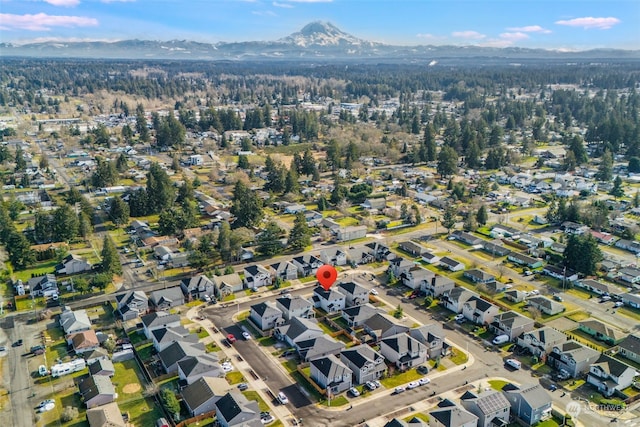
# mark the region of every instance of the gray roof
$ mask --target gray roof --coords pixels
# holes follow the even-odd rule
[[[144,301],[148,301],[146,294],[142,291],[130,291],[116,295],[116,300],[119,306],[120,305],[128,304],[135,300]]]
[[[197,375],[201,375],[206,373],[210,373],[217,370],[219,375],[223,374],[223,370],[217,361],[218,361],[217,357],[206,354],[208,355],[196,356],[188,356],[179,361],[178,366],[186,377]]]
[[[282,306],[290,311],[293,311],[304,308],[310,308],[314,305],[310,301],[304,298],[297,296],[292,297],[294,298],[290,298],[280,297],[275,300],[282,305]]]
[[[495,307],[495,305],[489,302],[484,300],[478,296],[472,296],[469,300],[464,303],[468,304],[473,307],[477,310],[481,312],[485,312],[491,308],[491,307]]]
[[[308,319],[303,318],[293,317],[288,325],[284,325],[283,327],[280,327],[281,330],[286,329],[285,335],[293,341],[302,334],[309,330],[311,330],[318,335],[322,335],[323,333],[322,329],[314,322]]]
[[[91,328],[91,323],[87,314],[86,310],[82,309],[77,310],[73,311],[65,307],[65,308],[60,315],[60,323],[65,333],[71,330],[75,330],[85,328]]]
[[[342,362],[335,356],[331,354],[325,357],[318,358],[310,362],[310,365],[314,367],[327,378],[331,379],[337,377],[341,377],[345,375],[352,375],[351,370]]]
[[[165,311],[160,311],[156,312],[153,312],[143,316],[141,316],[141,320],[144,325],[148,328],[152,328],[159,327],[180,321],[180,316],[175,314],[171,314]]]
[[[178,341],[173,343],[158,353],[158,356],[163,362],[166,367],[170,367],[187,356],[199,356],[205,354],[204,345],[200,344],[192,344]]]
[[[109,377],[100,375],[98,376],[90,376],[79,381],[78,385],[80,393],[83,397],[84,401],[86,402],[100,395],[115,395],[116,391]]]
[[[609,337],[616,340],[624,337],[625,333],[619,329],[596,319],[592,318],[588,318],[579,322],[580,327],[585,327],[601,334],[604,336]]]
[[[233,426],[244,423],[243,426],[261,426],[259,416],[260,412],[257,401],[248,401],[244,395],[236,391],[232,391],[221,397],[215,404],[220,414],[228,424],[229,426]],[[258,424],[248,423],[255,420]]]
[[[200,378],[184,388],[181,392],[183,399],[187,405],[192,411],[199,407],[210,399],[216,396],[222,396],[230,387],[225,379],[221,378],[202,377]]]
[[[152,335],[158,343],[165,343],[175,341],[179,341],[193,343],[198,343],[198,336],[195,334],[191,334],[187,329],[180,325],[181,326],[171,327],[172,328],[161,327],[152,331]]]
[[[124,421],[119,407],[116,402],[110,402],[110,403],[93,408],[88,409],[86,412],[86,416],[90,427],[125,427],[126,425]]]
[[[640,337],[636,335],[628,335],[621,343],[620,341],[619,347],[628,351],[635,354],[640,354]]]
[[[622,362],[607,355],[603,354],[591,365],[600,367],[603,371],[612,376],[619,377],[628,369],[634,370],[632,367]]]
[[[571,340],[554,347],[556,348],[561,352],[559,353],[569,355],[578,363],[588,359],[598,354],[598,351],[585,346],[580,343],[576,341]]]
[[[396,323],[393,318],[383,313],[377,313],[363,323],[367,328],[372,331],[376,331],[380,330],[383,335],[388,331],[396,327],[396,332],[401,332],[409,330],[409,328],[403,325]]]
[[[425,346],[417,340],[404,333],[401,333],[381,340],[389,347],[399,354],[405,354],[409,353],[418,352],[421,350],[426,350]]]
[[[540,408],[551,404],[551,397],[540,384],[532,384],[522,385],[519,387],[510,383],[503,386],[503,392],[508,393],[521,395],[524,401],[526,401],[532,409]]]
[[[529,323],[533,324],[533,320],[527,317],[523,316],[518,313],[514,311],[509,311],[497,314],[494,319],[494,322],[499,322],[511,328],[511,329],[525,325],[529,324]]]
[[[197,289],[205,289],[208,287],[213,287],[214,285],[213,281],[210,278],[203,274],[199,274],[197,275],[183,280],[182,282],[188,290]]]
[[[478,420],[478,417],[462,408],[455,406],[451,406],[438,410],[432,411],[428,414],[446,427],[458,427]]]
[[[347,315],[347,316],[356,320],[361,320],[359,321],[365,320],[371,318],[375,314],[379,312],[377,308],[368,303],[362,305],[350,307],[344,309],[341,311]]]
[[[368,289],[354,282],[341,282],[337,284],[343,294],[348,295],[352,295],[364,293],[368,293]]]
[[[531,335],[538,341],[542,343],[555,342],[563,337],[567,338],[565,334],[557,330],[550,327],[544,327],[525,333]]]
[[[170,288],[162,289],[151,292],[149,300],[150,299],[156,306],[165,301],[173,303],[177,301],[184,303],[184,296],[180,287],[179,286],[175,286]]]
[[[503,393],[495,390],[490,390],[482,393],[476,397],[475,401],[479,409],[485,414],[492,414],[502,409],[511,407],[510,402],[506,398]]]
[[[369,346],[365,344],[360,345],[356,346],[346,349],[341,352],[341,358],[346,358],[357,367],[360,368],[364,366],[369,363],[374,363],[378,359],[382,358],[384,357]]]
[[[99,359],[88,365],[89,372],[92,376],[98,374],[103,371],[110,372],[112,375],[115,371],[114,365],[110,359]]]
[[[315,337],[308,340],[300,341],[296,343],[299,349],[305,350],[305,358],[308,360],[313,359],[318,355],[324,356],[328,353],[336,354],[345,348],[345,344],[342,342],[335,339],[328,335],[321,335],[316,337]]]
[[[564,309],[563,305],[548,298],[541,296],[536,296],[528,299],[528,302],[535,304],[541,307],[547,308],[547,309],[555,311]]]
[[[429,343],[434,341],[438,339],[444,340],[444,331],[440,324],[432,323],[430,324],[424,325],[417,328],[414,328],[409,331],[410,335],[417,340],[422,343]]]
[[[260,318],[276,315],[282,316],[282,312],[276,308],[271,301],[265,301],[267,302],[262,302],[251,306],[251,310],[255,312]]]

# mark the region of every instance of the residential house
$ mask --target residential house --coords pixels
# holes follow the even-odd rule
[[[321,259],[315,256],[311,255],[303,255],[292,258],[292,262],[297,268],[299,277],[306,277],[310,276],[315,275],[318,268],[324,264]]]
[[[325,357],[329,355],[338,355],[345,347],[344,343],[335,339],[328,335],[322,335],[310,339],[296,342],[295,348],[302,360],[307,361],[313,360],[321,357]]]
[[[527,295],[523,291],[512,289],[507,291],[506,291],[504,295],[505,299],[506,299],[512,302],[517,303],[521,302],[525,300]]]
[[[434,359],[444,355],[447,346],[445,343],[445,336],[443,328],[439,324],[431,323],[415,328],[410,329],[409,334],[410,336],[418,341],[426,347],[428,359]]]
[[[581,344],[576,341],[571,340],[560,344],[555,345],[549,354],[546,363],[560,371],[565,370],[571,378],[576,378],[588,371],[591,364],[597,360],[600,355],[599,351],[592,349]]]
[[[478,427],[483,427],[506,426],[510,420],[510,415],[511,405],[502,392],[495,390],[488,390],[476,395],[472,391],[468,391],[463,394],[461,398],[461,405],[467,410],[478,417]]]
[[[395,319],[384,313],[377,313],[363,323],[364,331],[376,341],[399,334],[408,332],[409,327],[396,323]]]
[[[399,278],[408,273],[412,268],[416,266],[414,262],[401,257],[397,257],[390,260],[390,266],[389,268],[396,278]]]
[[[640,363],[640,336],[632,334],[626,337],[618,346],[618,354],[636,363]]]
[[[56,278],[54,274],[45,274],[45,275],[33,277],[27,281],[27,285],[30,292],[32,296],[37,297],[51,297],[59,294]]]
[[[377,242],[371,242],[364,245],[365,249],[369,254],[373,256],[376,261],[387,261],[396,258],[396,255],[385,245],[381,243]]]
[[[166,373],[176,373],[178,369],[178,362],[188,357],[192,356],[197,357],[205,355],[205,348],[203,344],[199,343],[188,343],[181,341],[175,341],[158,353],[158,357]]]
[[[593,318],[589,318],[579,322],[578,328],[582,331],[592,336],[596,339],[604,342],[610,345],[617,345],[626,337],[626,333],[615,327]]]
[[[318,358],[310,362],[310,377],[320,388],[324,389],[331,394],[337,394],[347,390],[352,387],[352,372],[342,361],[332,354],[325,357]]]
[[[294,215],[300,212],[302,212],[306,211],[306,207],[304,205],[298,204],[290,204],[284,208],[284,213],[287,214],[292,214]]]
[[[432,427],[477,427],[478,423],[478,417],[465,409],[457,405],[448,399],[439,402],[437,406],[439,408],[429,412],[429,425]]]
[[[162,245],[158,245],[153,248],[154,257],[158,260],[161,261],[168,261],[170,260],[173,253],[172,249],[166,246]]]
[[[435,273],[431,271],[420,266],[415,265],[399,277],[404,285],[412,289],[416,290],[420,290],[424,284],[429,282],[435,277]]]
[[[353,247],[347,250],[347,258],[349,263],[353,265],[363,265],[368,264],[375,261],[375,257],[371,253],[369,249],[364,246],[360,247]]]
[[[184,402],[191,416],[196,416],[210,412],[215,410],[215,404],[224,394],[233,389],[224,378],[207,377],[203,376],[181,390],[181,394]]]
[[[323,330],[320,328],[316,322],[310,319],[294,317],[286,324],[276,326],[274,330],[274,336],[278,339],[286,342],[291,347],[296,347],[297,342],[311,339],[320,336],[324,334]]]
[[[329,249],[325,249],[320,252],[320,259],[324,262],[322,263],[337,266],[342,266],[347,264],[347,254],[342,249],[338,248],[333,248]]]
[[[425,292],[425,294],[434,297],[438,297],[441,295],[454,289],[455,285],[455,282],[447,277],[438,275],[436,274],[429,280],[425,282],[422,282],[421,290]]]
[[[305,211],[304,214],[306,222],[309,227],[319,227],[321,224],[323,218],[322,214],[316,211],[311,210],[309,211]]]
[[[484,240],[470,233],[461,230],[457,230],[452,233],[452,237],[459,241],[468,245],[473,245],[471,246],[482,244]]]
[[[67,335],[91,329],[91,323],[85,309],[72,310],[67,306],[65,306],[62,311],[59,318],[59,322],[66,336]]]
[[[215,297],[216,292],[215,291],[216,286],[210,278],[203,274],[199,274],[190,278],[183,279],[180,284],[183,293],[188,300],[196,300],[204,298],[206,296],[211,298]]]
[[[180,384],[189,385],[203,377],[223,377],[225,374],[214,352],[197,356],[188,356],[177,362],[178,375]]]
[[[534,356],[541,358],[546,356],[553,351],[553,348],[564,344],[568,339],[564,333],[550,327],[543,327],[533,330],[531,330],[518,337],[517,344],[520,348],[525,350]]]
[[[124,420],[120,408],[116,402],[112,402],[86,410],[86,415],[89,427],[126,427],[127,425]]]
[[[341,316],[351,328],[356,328],[360,326],[375,314],[379,312],[379,310],[373,306],[369,304],[364,304],[348,307],[342,310]]]
[[[462,313],[464,304],[473,297],[477,297],[478,295],[464,288],[460,287],[455,287],[449,291],[444,292],[440,300],[441,304],[446,308],[451,311],[455,313]]]
[[[222,297],[224,297],[243,290],[243,281],[238,273],[233,273],[220,276],[215,276],[211,278],[215,285],[218,291],[218,294]]]
[[[482,249],[486,252],[490,254],[494,257],[500,257],[508,255],[511,251],[511,250],[501,245],[496,244],[491,242],[483,241],[482,245],[483,245]]]
[[[276,308],[282,312],[282,316],[287,322],[294,318],[311,318],[315,317],[315,313],[313,309],[314,305],[312,302],[299,296],[295,296],[292,298],[288,298],[284,297],[276,298]]]
[[[148,339],[152,339],[152,332],[157,329],[164,328],[171,328],[180,326],[180,316],[176,314],[171,314],[165,311],[159,311],[150,313],[141,317],[143,328],[145,335]]]
[[[401,333],[387,338],[383,338],[380,342],[380,353],[389,361],[395,364],[398,369],[405,370],[423,364],[427,359],[428,355],[426,347],[418,341],[405,333]]]
[[[395,418],[392,419],[385,424],[384,427],[426,427],[429,425],[420,419],[414,416],[409,420],[405,422],[405,421]]]
[[[264,267],[257,265],[252,265],[244,267],[244,284],[247,289],[256,289],[265,286],[271,285],[272,281],[272,277],[270,271]]]
[[[94,376],[98,376],[100,375],[109,377],[113,377],[115,370],[113,363],[110,359],[100,359],[88,364],[88,370],[90,375]]]
[[[514,311],[508,311],[506,312],[500,313],[495,316],[489,327],[490,330],[497,335],[508,335],[510,341],[514,341],[523,334],[533,330],[534,328],[534,322],[533,320]]]
[[[562,304],[545,297],[541,296],[536,296],[528,298],[527,303],[532,307],[538,309],[542,313],[548,315],[553,315],[558,314],[566,310],[566,307]]]
[[[633,253],[640,253],[640,242],[636,241],[632,241],[624,239],[619,239],[619,240],[615,242],[614,246],[618,248],[626,250]]]
[[[599,358],[591,365],[587,374],[587,383],[592,385],[597,388],[599,392],[608,397],[612,396],[615,392],[620,392],[633,384],[634,378],[637,374],[636,370],[630,366],[612,357],[602,353]]]
[[[99,343],[98,338],[94,330],[89,330],[85,331],[79,332],[67,335],[67,343],[72,346],[75,353],[79,355],[83,353],[93,351],[99,347]]]
[[[403,241],[398,244],[398,249],[399,249],[413,256],[413,257],[417,257],[421,256],[427,250],[419,244],[412,241]]]
[[[360,226],[352,226],[339,228],[336,232],[336,241],[341,242],[348,241],[366,237],[367,230],[367,226],[362,225]]]
[[[435,264],[439,263],[440,259],[440,257],[431,252],[424,252],[422,255],[421,260],[429,264]]]
[[[88,409],[114,402],[117,396],[115,388],[108,376],[102,376],[89,376],[78,381],[79,391],[84,403]]]
[[[321,286],[314,287],[313,296],[314,306],[323,310],[327,313],[331,313],[339,311],[345,308],[346,300],[346,296],[336,287],[332,287],[326,290]]]
[[[620,301],[629,306],[633,308],[640,309],[640,295],[629,293],[625,293],[621,295],[620,296]]]
[[[465,269],[465,265],[461,262],[446,256],[441,258],[439,263],[440,267],[446,268],[452,272],[461,271]]]
[[[187,329],[180,325],[176,326],[170,327],[163,327],[155,329],[151,332],[151,337],[153,345],[156,351],[160,352],[173,343],[179,341],[185,343],[197,343],[199,339],[197,334],[193,334]]]
[[[120,316],[123,320],[130,320],[142,315],[148,311],[148,299],[144,291],[134,291],[130,290],[116,295],[117,311]]]
[[[503,394],[511,404],[511,411],[512,415],[520,419],[527,425],[534,425],[539,422],[551,418],[552,402],[551,398],[544,388],[539,384],[517,386],[511,383],[507,383],[502,389]]]
[[[475,284],[484,284],[495,283],[496,281],[494,276],[479,269],[472,269],[464,271],[463,276],[468,279]]]
[[[572,283],[578,280],[578,273],[574,271],[552,265],[546,265],[543,269],[543,273],[551,277],[555,278],[564,282],[565,283]]]
[[[62,261],[62,262],[55,267],[55,274],[60,275],[70,275],[92,270],[92,265],[84,259],[74,254],[68,254]]]
[[[231,427],[235,426],[242,427],[258,427],[262,426],[260,419],[260,410],[258,406],[258,402],[253,400],[249,401],[244,395],[237,391],[231,391],[223,396],[215,402],[216,412],[216,419],[220,427]]]
[[[270,301],[265,301],[251,306],[249,318],[261,331],[272,329],[277,325],[283,322],[283,313],[275,307],[274,303]]]
[[[167,310],[171,308],[183,305],[185,303],[184,296],[180,287],[181,286],[176,286],[168,288],[157,290],[150,293],[149,301],[156,310]]]
[[[364,384],[369,381],[381,379],[387,369],[383,356],[372,348],[366,344],[362,344],[343,350],[340,355],[340,360],[352,371],[355,384]]]
[[[519,235],[521,232],[515,228],[500,224],[496,224],[498,225],[493,226],[489,235],[493,238],[501,238],[506,237],[508,238]]]
[[[487,325],[494,321],[494,317],[499,313],[499,308],[493,304],[485,300],[478,296],[471,296],[463,305],[462,313],[466,319],[476,324],[483,325]]]
[[[345,295],[345,307],[349,307],[361,305],[368,303],[369,299],[369,291],[366,287],[361,286],[354,282],[341,282],[336,285],[339,291]]]
[[[86,364],[90,364],[96,361],[101,360],[109,360],[109,354],[104,348],[100,347],[92,351],[89,351],[82,353],[82,358],[85,360]]]
[[[525,266],[531,269],[538,268],[542,266],[542,260],[535,258],[525,254],[515,252],[511,252],[507,257],[508,260],[514,263]]]
[[[274,281],[277,277],[283,281],[293,280],[298,278],[298,270],[296,266],[292,262],[288,261],[284,261],[271,264],[268,268]]]
[[[384,198],[369,198],[364,201],[364,202],[360,204],[360,206],[367,210],[370,210],[378,212],[384,210],[386,207],[386,199]]]
[[[583,280],[574,281],[573,285],[594,293],[598,295],[614,295],[619,293],[619,288],[615,286],[594,280],[590,279],[583,279]]]

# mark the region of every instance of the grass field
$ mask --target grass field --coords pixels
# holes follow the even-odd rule
[[[28,269],[20,271],[13,271],[13,278],[17,280],[23,280],[21,281],[26,282],[31,278],[35,276],[42,275],[48,273],[53,273],[58,261],[55,260],[51,260],[39,263],[38,263]]]
[[[415,369],[411,369],[405,372],[380,380],[381,384],[387,388],[394,388],[412,381],[415,381],[423,377]]]
[[[112,382],[116,388],[116,392],[118,393],[118,401],[124,401],[138,398],[142,398],[142,392],[143,388],[140,380],[141,374],[134,358],[123,362],[118,362],[114,363],[115,373],[112,378]],[[133,392],[125,393],[124,390],[131,391],[132,386],[129,386],[126,390],[125,387],[130,384],[137,384],[139,387],[137,391]]]

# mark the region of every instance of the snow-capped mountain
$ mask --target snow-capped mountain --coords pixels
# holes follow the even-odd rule
[[[328,22],[315,21],[306,25],[299,31],[277,41],[281,43],[293,44],[297,46],[304,47],[337,46],[345,47],[350,46],[367,46],[371,47],[378,44],[360,39],[342,31],[332,24]]]

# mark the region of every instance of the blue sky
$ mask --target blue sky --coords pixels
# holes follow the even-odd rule
[[[0,41],[55,40],[118,40],[132,38],[161,40],[186,39],[208,42],[262,40],[275,40],[286,36],[314,20],[329,21],[344,31],[360,38],[392,44],[416,45],[437,44],[537,47],[559,49],[615,48],[640,49],[640,1],[636,0],[422,0],[123,0],[0,0]]]

